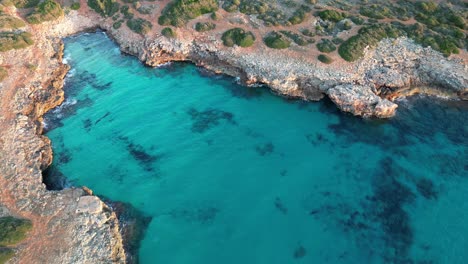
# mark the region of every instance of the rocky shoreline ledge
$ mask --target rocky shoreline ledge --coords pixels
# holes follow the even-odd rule
[[[61,20],[28,26],[36,43],[29,48],[2,53],[0,64],[10,66],[9,75],[0,85],[1,118],[0,125],[2,132],[0,139],[0,165],[2,172],[0,179],[0,217],[8,215],[32,220],[33,228],[27,239],[16,246],[16,256],[11,259],[10,263],[128,263],[116,214],[108,206],[86,189],[74,188],[57,191],[48,191],[42,181],[42,172],[52,163],[52,152],[50,142],[42,133],[41,116],[63,101],[63,79],[70,67],[62,63],[62,45],[60,39],[76,33],[99,28],[105,30],[120,46],[122,51],[136,56],[147,65],[156,66],[173,61],[189,61],[213,71],[237,77],[246,85],[266,84],[277,94],[309,100],[319,100],[325,96],[329,97],[341,110],[365,117],[392,117],[398,106],[391,100],[417,92],[467,100],[468,89],[468,67],[461,59],[448,59],[430,49],[424,48],[405,38],[382,41],[376,49],[366,51],[364,58],[355,63],[344,63],[340,65],[320,65],[305,58],[298,58],[288,52],[256,47],[248,49],[223,47],[219,39],[202,34],[195,34],[185,29],[178,29],[180,38],[169,39],[154,32],[144,37],[125,29],[114,30],[111,19],[104,19],[84,7],[78,12],[73,10]],[[32,71],[24,66],[31,61],[38,67]],[[462,50],[462,58],[467,56]]]

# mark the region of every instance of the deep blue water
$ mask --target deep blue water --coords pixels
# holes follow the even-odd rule
[[[212,75],[190,64],[173,64],[164,68],[155,69],[142,66],[135,58],[122,55],[116,46],[103,33],[79,35],[65,40],[65,56],[72,69],[66,80],[66,102],[47,115],[46,121],[55,156],[51,172],[64,174],[72,185],[86,185],[99,195],[131,204],[151,219],[139,251],[140,263],[233,263],[279,264],[303,263],[468,263],[468,107],[466,102],[445,102],[432,98],[413,98],[401,102],[397,116],[389,120],[364,120],[341,113],[329,102],[311,103],[287,99],[271,94],[267,88],[248,88],[237,85],[232,78]]]

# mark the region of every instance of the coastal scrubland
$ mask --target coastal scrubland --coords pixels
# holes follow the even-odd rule
[[[14,250],[10,247],[14,246],[26,238],[28,231],[30,231],[32,227],[31,221],[24,219],[15,218],[10,216],[5,217],[0,217],[0,263],[6,263],[10,258],[14,256]]]
[[[383,39],[388,38],[407,37],[426,47],[430,47],[446,56],[457,54],[468,46],[467,35],[468,4],[459,0],[441,1],[411,0],[407,1],[355,0],[348,1],[336,0],[228,0],[224,1],[208,0],[139,1],[134,0],[87,0],[88,6],[102,16],[113,20],[113,29],[119,29],[123,26],[141,35],[149,34],[156,27],[160,33],[164,27],[172,30],[164,29],[165,36],[176,37],[174,28],[184,28],[191,27],[196,32],[213,35],[219,38],[226,47],[236,46],[249,47],[255,43],[255,39],[261,39],[261,44],[273,49],[290,49],[296,45],[306,49],[315,49],[322,53],[351,62],[358,60],[362,57],[366,48],[375,46]],[[64,11],[81,9],[78,1],[69,2],[63,7],[55,0],[3,0],[0,9],[0,51],[27,47],[31,43],[26,33],[16,30],[25,26],[25,22],[36,24],[56,19],[62,16]],[[2,6],[13,5],[17,8],[29,10],[23,20],[4,13]],[[233,16],[245,20],[241,23],[221,18]],[[220,32],[216,29],[228,27]],[[192,20],[196,22],[188,25]]]

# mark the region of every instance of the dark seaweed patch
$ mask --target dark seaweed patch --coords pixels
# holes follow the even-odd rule
[[[219,209],[214,207],[207,207],[205,208],[189,209],[175,210],[171,210],[170,215],[174,218],[180,218],[186,220],[184,221],[193,222],[197,222],[203,224],[205,224],[213,222],[219,212]]]
[[[225,120],[227,122],[231,124],[236,124],[234,117],[232,113],[216,109],[209,108],[209,109],[203,111],[199,111],[194,108],[189,108],[188,113],[191,117],[193,123],[192,126],[192,131],[196,133],[202,133],[214,127],[219,125],[221,120]]]
[[[322,144],[329,143],[329,141],[324,135],[320,133],[315,133],[317,134],[309,134],[305,135],[306,138],[308,142],[315,146]]]
[[[96,120],[94,124],[96,125],[97,124],[110,115],[110,112],[106,112],[106,114],[105,114],[101,117]]]
[[[83,123],[83,127],[88,133],[90,130],[92,125],[92,121],[88,118],[89,119],[86,119],[82,121]]]
[[[61,149],[63,150],[57,153],[56,154],[56,159],[59,164],[65,164],[71,161],[72,159],[72,154],[70,150],[66,149]]]
[[[307,252],[305,248],[301,245],[300,245],[294,250],[293,254],[293,258],[296,259],[300,259],[306,256]]]
[[[162,156],[160,155],[153,155],[146,152],[144,147],[138,144],[133,143],[127,138],[129,137],[120,137],[118,138],[124,142],[125,142],[127,151],[128,151],[131,156],[143,167],[145,171],[151,172],[154,171],[154,163],[158,161]]]
[[[264,156],[268,154],[269,154],[273,153],[274,149],[274,145],[270,142],[267,143],[262,145],[257,145],[255,148],[255,150],[259,155]]]
[[[417,189],[420,194],[427,199],[437,199],[438,195],[438,193],[435,189],[434,183],[430,180],[425,178],[422,178],[418,180],[416,184]]]
[[[390,158],[385,158],[380,161],[380,167],[375,174],[373,183],[374,195],[370,198],[371,204],[371,211],[373,215],[380,224],[385,235],[385,243],[387,247],[393,249],[387,251],[384,256],[385,259],[394,263],[403,263],[408,260],[408,254],[413,241],[413,231],[410,224],[409,216],[403,207],[414,200],[415,196],[413,192],[408,187],[397,180],[396,177],[408,174],[404,169],[396,165],[394,161]]]
[[[288,210],[284,205],[279,197],[276,197],[274,202],[275,208],[279,210],[281,213],[286,214],[287,214]]]

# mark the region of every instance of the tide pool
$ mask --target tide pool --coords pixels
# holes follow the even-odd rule
[[[319,263],[466,263],[468,256],[468,109],[466,102],[443,102],[433,98],[413,98],[401,102],[397,116],[389,120],[363,120],[340,112],[328,101],[312,103],[282,98],[273,94],[266,88],[248,88],[237,85],[234,79],[211,74],[190,64],[174,64],[156,69],[145,67],[135,58],[122,55],[116,45],[102,33],[79,35],[65,40],[65,57],[72,69],[65,84],[66,102],[46,115],[45,120],[54,151],[54,162],[48,174],[64,173],[70,186],[89,186],[97,195],[129,203],[152,219],[139,249],[139,263],[268,264]]]

